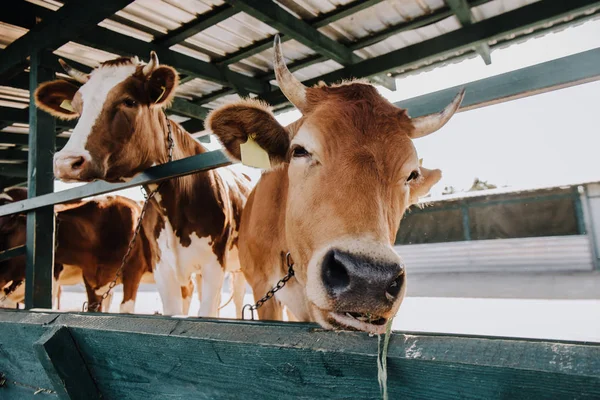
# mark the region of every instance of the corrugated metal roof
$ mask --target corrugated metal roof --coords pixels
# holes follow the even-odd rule
[[[148,43],[198,18],[217,7],[226,7],[224,0],[137,0],[98,25]],[[372,2],[374,5],[318,28],[320,32],[332,39],[344,44],[352,43],[395,25],[408,22],[420,17],[432,14],[446,7],[444,0],[388,0]],[[270,37],[277,33],[276,29],[243,12],[239,12],[169,48],[173,50],[205,62],[213,62]],[[458,29],[462,26],[456,16],[452,15],[432,24],[395,34],[379,42],[354,51],[356,55],[364,59],[372,58]],[[296,16],[308,22],[354,2],[350,0],[280,0],[275,2]],[[79,44],[75,39],[56,50],[55,54],[91,67],[118,55]],[[272,69],[272,48],[265,50],[229,65],[230,69],[242,74],[263,79]],[[491,0],[473,8],[474,22],[481,21],[540,0]],[[196,78],[187,81],[180,86],[178,95],[190,101],[223,90],[222,84]],[[336,61],[326,60],[299,69],[294,73],[301,81],[314,78],[344,67]],[[284,54],[289,64],[316,55],[315,51],[293,39],[283,43]],[[0,22],[0,47],[4,48],[18,38],[27,33],[27,29]],[[24,96],[14,97],[14,90],[0,87],[0,105],[23,107],[28,102]],[[213,108],[240,97],[226,92],[224,96],[203,105],[208,108]],[[25,0],[52,10],[58,10],[63,3],[53,0]],[[3,129],[21,130],[16,125]],[[430,60],[419,67],[425,67],[435,61]],[[143,59],[147,59],[147,54],[138,54]]]

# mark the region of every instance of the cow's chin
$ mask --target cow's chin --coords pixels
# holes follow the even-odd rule
[[[342,311],[324,310],[319,308],[315,305],[311,303],[312,313],[313,317],[317,323],[326,329],[333,330],[360,331],[372,334],[381,334],[385,333],[387,324],[389,320],[388,316],[368,315],[364,313],[359,313],[351,311]]]

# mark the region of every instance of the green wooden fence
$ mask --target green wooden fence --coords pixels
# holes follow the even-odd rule
[[[188,319],[180,319],[152,316],[3,311],[0,316],[0,373],[4,374],[4,383],[0,388],[0,399],[56,398],[89,399],[234,399],[377,399],[381,397],[377,376],[378,338],[365,333],[324,331],[315,324]],[[396,332],[391,335],[387,364],[389,399],[600,399],[600,344],[560,342],[553,341]]]

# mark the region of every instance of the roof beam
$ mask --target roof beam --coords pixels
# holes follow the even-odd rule
[[[356,55],[342,44],[337,42],[323,34],[304,21],[299,19],[272,1],[258,0],[224,0],[229,4],[276,29],[285,35],[301,43],[319,53],[343,65],[352,65],[362,59]]]
[[[497,40],[515,33],[527,31],[529,28],[561,20],[567,16],[571,18],[574,14],[587,12],[591,9],[600,8],[600,1],[586,0],[571,0],[567,2],[547,0],[542,0],[483,21],[479,22],[431,39],[381,55],[304,82],[305,85],[311,86],[322,80],[329,83],[335,82],[346,79],[371,76],[400,68],[408,68],[419,65],[429,59],[435,59],[462,51],[468,51],[475,44]],[[279,89],[261,97],[273,106],[288,102]]]
[[[16,177],[21,178],[27,179],[27,172],[28,172],[26,163],[16,164],[0,164],[0,176]]]
[[[88,30],[81,35],[77,42],[106,51],[122,55],[148,57],[151,51],[156,51],[160,61],[175,68],[181,73],[225,85],[236,85],[242,87],[250,92],[259,94],[270,90],[270,85],[257,79],[200,60],[169,49],[165,47],[123,35],[102,27],[97,26]]]
[[[20,146],[29,146],[29,139],[27,134],[12,133],[4,132],[0,132],[0,144],[12,144]],[[57,148],[62,147],[66,144],[68,139],[63,137],[56,137],[56,144]]]
[[[453,13],[448,6],[431,14],[416,18],[410,21],[391,26],[381,31],[372,34],[347,45],[348,48],[355,51],[379,42],[399,33],[415,29],[435,23],[445,18],[451,17]],[[273,46],[273,36],[259,41],[254,44],[230,54],[218,62],[221,64],[226,65],[237,62],[241,60],[263,51]],[[339,7],[329,13],[323,15],[310,22],[313,27],[319,27],[321,19],[330,23],[334,22],[346,16],[346,7],[353,6],[352,13],[362,10],[379,2],[380,1],[361,1],[359,0],[344,6]],[[315,54],[287,65],[291,72],[321,62],[327,61],[327,57],[317,54]],[[205,104],[210,102],[223,95],[235,93],[234,89],[225,88],[212,94],[212,93],[193,101],[195,104]],[[468,0],[468,4],[472,7],[479,6],[493,0]],[[275,78],[272,71],[260,77],[267,81]],[[282,43],[292,38],[282,35],[281,38]]]
[[[446,0],[446,2],[451,9],[452,10],[463,27],[473,24],[474,18],[471,9],[469,5],[466,0]],[[490,65],[492,61],[491,60],[491,54],[489,45],[486,43],[483,43],[476,45],[476,52],[481,56],[483,60],[486,65]]]
[[[383,0],[370,0],[366,1],[362,0],[358,0],[343,6],[339,7],[310,21],[306,22],[313,28],[316,29],[327,25],[345,17],[374,5]],[[270,48],[273,46],[273,36],[260,40],[249,46],[241,49],[224,57],[217,62],[222,65],[227,65],[238,62]],[[280,34],[282,43],[292,39],[284,34]],[[323,60],[327,59],[325,56]]]
[[[222,4],[205,13],[200,15],[195,19],[168,33],[163,36],[156,38],[153,43],[167,47],[170,47],[181,42],[190,37],[238,13],[239,12],[228,4]]]
[[[81,32],[97,24],[134,1],[132,0],[108,0],[91,2],[84,0],[72,0],[64,5],[49,18],[43,20],[32,28],[29,32],[13,42],[3,51],[0,61],[0,74],[4,73],[23,61],[33,53],[48,48],[55,49],[72,40]]]
[[[408,99],[395,103],[399,107],[407,109],[411,117],[416,117],[435,113],[444,108],[462,87],[466,89],[466,94],[459,110],[465,111],[561,89],[600,80],[600,49],[590,50],[490,77]]]

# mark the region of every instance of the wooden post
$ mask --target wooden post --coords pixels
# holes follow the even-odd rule
[[[55,325],[41,336],[33,345],[35,353],[58,395],[59,399],[73,399],[90,400],[99,399],[100,395],[92,377],[82,356],[79,351],[74,339],[71,335],[68,328],[64,326]]]
[[[463,203],[461,203],[462,222],[464,239],[466,241],[471,241],[472,239],[470,229],[470,224],[469,209],[467,204]]]
[[[54,73],[50,70],[42,67],[40,61],[41,53],[33,53],[30,59],[29,85],[30,89],[29,122],[28,191],[29,198],[54,192],[53,155],[55,147],[55,119],[47,113],[37,109],[33,94],[40,83],[54,79]],[[27,233],[26,252],[27,258],[25,308],[52,308],[52,282],[54,262],[54,228],[55,222],[54,207],[50,205],[32,211],[27,214]]]

